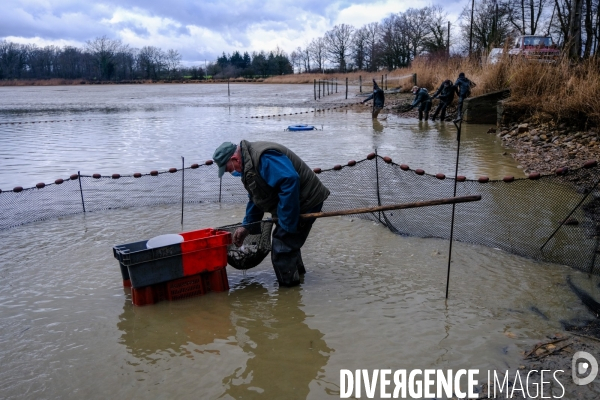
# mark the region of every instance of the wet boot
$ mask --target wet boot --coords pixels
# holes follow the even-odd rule
[[[298,256],[297,262],[296,264],[299,275],[303,275],[306,274],[306,270],[300,253]]]
[[[436,120],[437,116],[437,115],[438,114],[434,113],[431,118],[431,120],[432,122]],[[443,121],[443,118],[442,119]]]
[[[429,111],[425,111],[424,116],[424,121],[428,121],[429,117]]]
[[[457,112],[457,116],[456,117],[453,121],[454,122],[458,122],[462,120],[462,113],[459,109]]]
[[[420,122],[423,118],[423,112],[419,110],[418,114],[418,118]]]
[[[446,117],[446,109],[444,108],[445,109],[441,111],[440,121],[444,121]]]

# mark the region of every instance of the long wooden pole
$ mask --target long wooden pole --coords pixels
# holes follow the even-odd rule
[[[481,195],[473,195],[471,196],[464,196],[416,202],[379,206],[336,211],[301,214],[299,218],[319,218],[346,215],[350,215],[384,211],[432,206],[453,204],[477,201],[481,200]],[[272,218],[271,221],[277,221],[277,218]]]

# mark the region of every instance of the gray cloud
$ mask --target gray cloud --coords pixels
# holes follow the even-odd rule
[[[25,2],[13,0],[4,0],[3,11],[0,15],[0,38],[15,37],[26,39],[41,38],[47,41],[64,40],[83,43],[88,40],[104,35],[111,38],[122,38],[125,43],[137,47],[143,45],[153,45],[166,48],[177,48],[185,60],[207,57],[211,59],[224,52],[228,53],[236,49],[243,51],[260,50],[248,48],[252,41],[256,42],[256,28],[272,32],[285,32],[289,35],[281,40],[295,40],[306,32],[331,27],[342,9],[358,4],[373,5],[373,0],[342,0],[336,3],[320,0],[251,0],[247,1],[209,0],[160,0],[100,0],[96,3],[92,3],[70,0],[29,0]],[[442,3],[443,7],[454,14],[461,11],[466,0],[449,0]],[[137,18],[116,22],[112,19],[118,9],[133,15]],[[400,1],[398,7],[404,9],[407,5],[416,7],[430,3],[424,1],[420,3]],[[203,39],[211,43],[198,43],[198,37],[193,37],[193,31]],[[128,43],[133,36],[136,43]],[[313,37],[305,37],[308,42]]]

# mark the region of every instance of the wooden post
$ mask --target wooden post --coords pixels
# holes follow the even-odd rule
[[[320,100],[321,96],[321,82],[319,79],[318,90],[318,97]]]
[[[335,93],[338,93],[338,79],[336,76],[335,81]]]
[[[362,78],[359,74],[359,92],[362,93]]]
[[[413,85],[416,86],[417,86],[417,73],[413,73]]]
[[[317,100],[316,87],[316,79],[314,79],[314,97],[315,101]]]
[[[381,87],[383,90],[384,86],[384,75],[382,75],[381,78]]]
[[[229,77],[228,79],[228,97],[230,96],[230,92],[229,81]]]
[[[345,99],[349,98],[348,97],[348,77],[346,77],[346,86]]]

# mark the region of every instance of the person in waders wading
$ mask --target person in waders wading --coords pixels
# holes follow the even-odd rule
[[[408,110],[410,110],[419,105],[418,112],[418,117],[419,121],[423,120],[427,121],[429,117],[429,113],[431,108],[432,103],[431,98],[426,88],[420,88],[417,86],[412,87],[412,93],[416,96],[415,99]]]
[[[362,101],[363,104],[372,99],[373,99],[373,103],[372,118],[376,119],[378,115],[384,107],[385,99],[384,91],[379,87],[373,78],[373,93],[366,98],[366,99]]]
[[[455,93],[456,89],[452,84],[451,80],[445,80],[436,91],[432,96],[432,100],[439,96],[439,102],[438,106],[432,116],[431,120],[435,121],[439,112],[441,111],[440,121],[444,121],[446,117],[446,110],[447,106],[451,104],[454,98]]]
[[[456,91],[458,95],[457,115],[453,122],[457,122],[462,120],[462,112],[463,104],[464,100],[470,96],[471,92],[471,88],[477,87],[475,83],[467,78],[463,72],[461,72],[458,77],[454,85],[456,87]]]
[[[273,142],[250,142],[243,139],[239,145],[229,142],[224,142],[214,151],[213,159],[219,168],[218,173],[219,179],[226,172],[239,176],[249,195],[245,216],[241,227],[233,233],[233,242],[239,248],[250,231],[248,225],[261,220],[266,212],[277,218],[272,238],[271,260],[279,284],[285,286],[294,286],[300,283],[300,276],[306,272],[301,255],[301,249],[309,234],[315,219],[299,219],[300,214],[320,212],[330,192],[301,158],[284,146]]]

